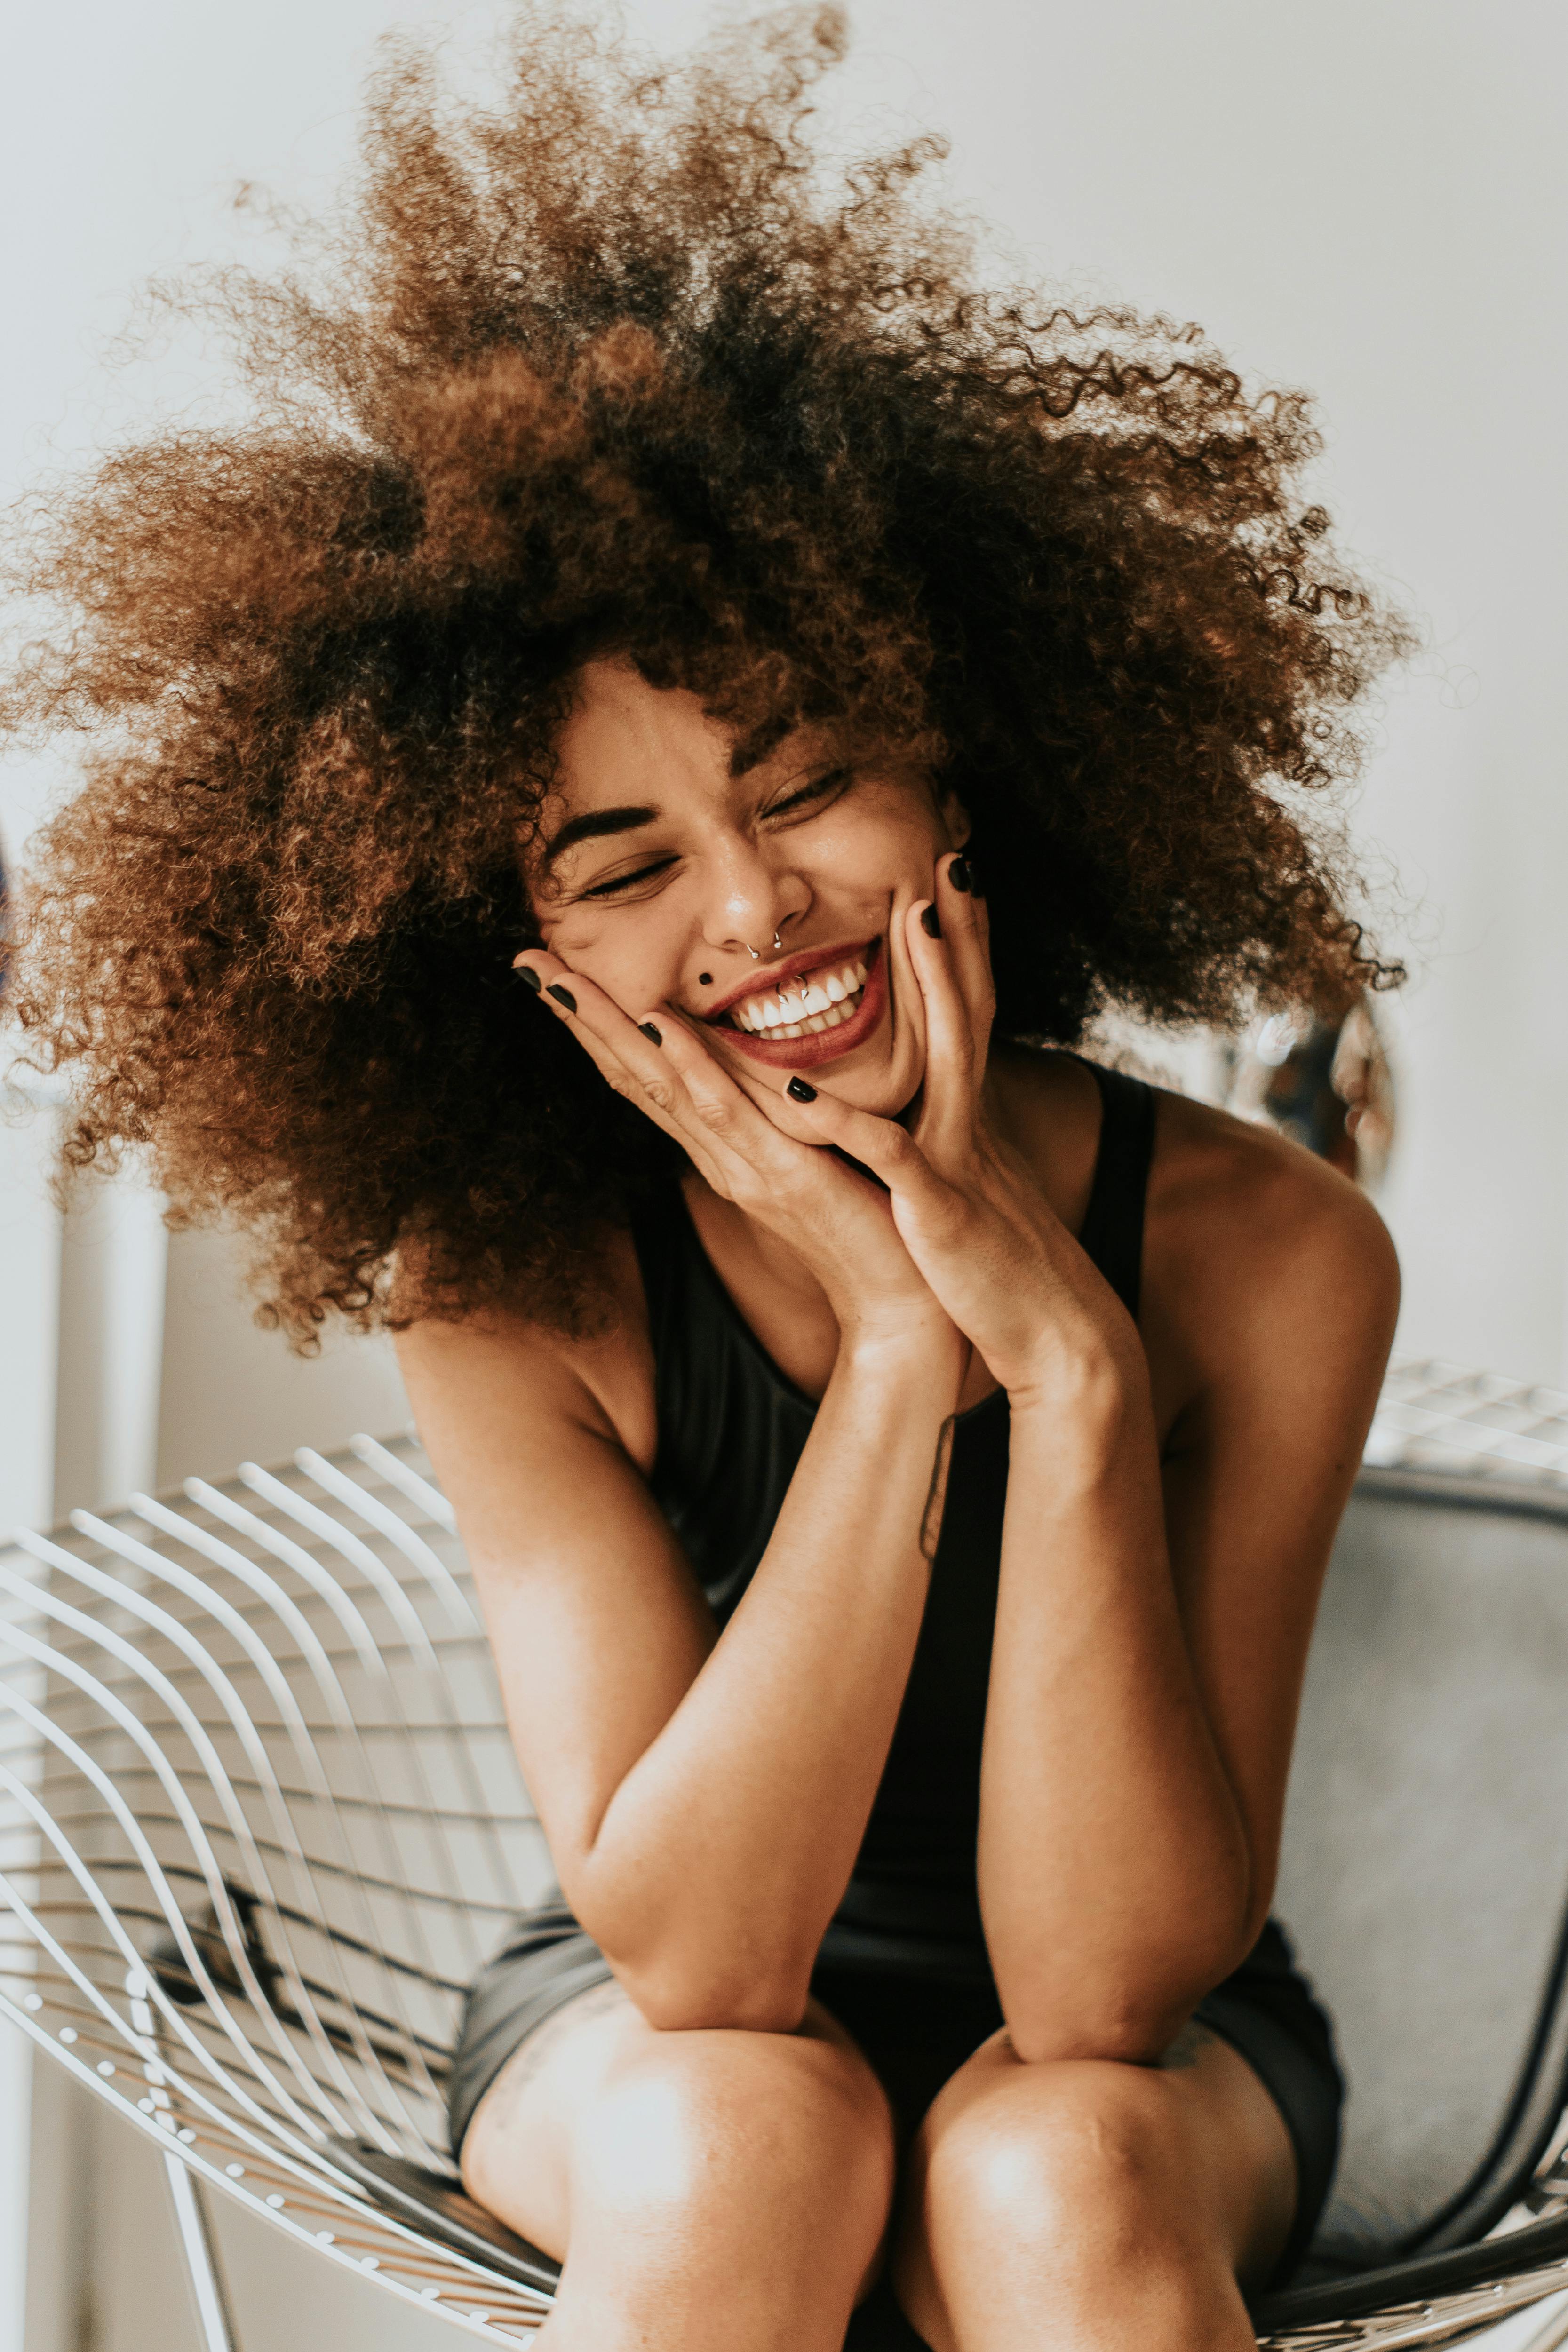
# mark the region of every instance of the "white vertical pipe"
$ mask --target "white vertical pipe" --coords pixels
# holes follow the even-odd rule
[[[48,1192],[48,1170],[58,1122],[46,1089],[18,1076],[0,1081],[0,1542],[17,1526],[47,1523],[53,1514],[58,1306],[62,1219]]]
[[[110,1507],[130,1492],[155,1485],[168,1238],[159,1195],[130,1170],[110,1183],[89,1178],[81,1185],[65,1218],[60,1256],[59,1319],[53,1510],[56,1519],[76,1507]]]
[[[14,1526],[47,1520],[52,1516],[61,1217],[47,1191],[47,1167],[57,1134],[57,1117],[45,1088],[0,1081],[0,1540]],[[17,2030],[0,2026],[0,2352],[24,2352],[32,2069],[32,2046]]]

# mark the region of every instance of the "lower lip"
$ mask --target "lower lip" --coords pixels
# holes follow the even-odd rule
[[[781,1040],[747,1032],[726,1024],[719,1025],[718,1033],[725,1042],[755,1061],[773,1067],[799,1070],[816,1067],[856,1049],[869,1038],[881,1019],[888,997],[885,961],[879,940],[874,943],[867,959],[868,975],[858,1008],[851,1019],[826,1031],[808,1032],[796,1038]]]

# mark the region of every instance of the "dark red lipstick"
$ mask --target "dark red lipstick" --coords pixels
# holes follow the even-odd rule
[[[724,1001],[727,1006],[826,965],[831,966],[852,956],[867,964],[867,978],[854,1016],[833,1028],[786,1039],[749,1032],[709,1015],[709,1021],[725,1043],[755,1062],[776,1068],[805,1071],[837,1059],[868,1041],[880,1022],[889,1001],[882,942],[879,940],[844,950],[813,951],[793,958],[788,971],[783,965],[760,986],[756,981],[738,988]]]

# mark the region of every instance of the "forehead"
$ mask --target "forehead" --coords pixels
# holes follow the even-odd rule
[[[699,783],[709,789],[727,776],[731,745],[728,732],[707,717],[697,696],[682,688],[654,688],[627,664],[599,661],[588,665],[581,676],[574,707],[558,740],[555,795],[574,811],[616,800],[662,800],[670,790]]]
[[[686,688],[652,687],[628,662],[600,660],[587,664],[580,676],[573,709],[558,738],[556,778],[552,796],[562,816],[613,803],[645,802],[662,806],[686,792],[710,795],[737,782],[735,731],[706,712],[699,696]],[[745,766],[746,776],[797,763],[808,747],[804,730],[795,732]]]

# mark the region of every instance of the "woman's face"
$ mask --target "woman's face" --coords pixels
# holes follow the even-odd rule
[[[584,667],[577,703],[561,738],[559,773],[526,863],[530,891],[547,949],[597,984],[635,1020],[667,1005],[689,1016],[731,1072],[757,1088],[781,1091],[793,1071],[804,1071],[849,1104],[888,1117],[904,1108],[919,1088],[926,1059],[922,999],[904,944],[904,917],[912,902],[932,896],[935,859],[967,838],[968,820],[953,797],[939,801],[923,773],[874,766],[843,768],[805,732],[793,736],[741,777],[731,774],[731,737],[689,692],[650,688],[628,664],[601,660]]]

